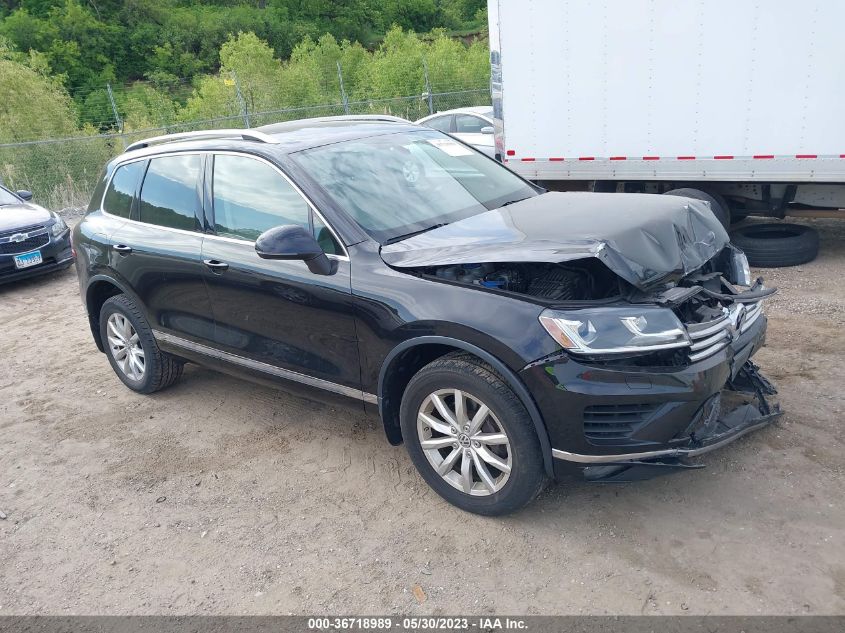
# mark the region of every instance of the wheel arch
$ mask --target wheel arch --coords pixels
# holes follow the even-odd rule
[[[128,291],[124,284],[110,276],[100,274],[91,277],[86,287],[85,302],[91,333],[100,352],[105,352],[99,333],[99,317],[102,306],[108,298],[120,294],[126,294],[131,297],[135,295]]]
[[[533,397],[514,371],[498,358],[489,352],[471,343],[450,337],[433,335],[418,337],[404,341],[392,349],[383,362],[379,373],[378,384],[378,398],[379,412],[388,440],[395,445],[401,443],[402,439],[399,424],[399,409],[402,394],[411,378],[417,371],[430,362],[451,352],[462,351],[469,353],[491,366],[505,381],[518,397],[529,413],[540,443],[543,455],[544,469],[549,476],[553,476],[553,466],[551,446],[543,419]]]

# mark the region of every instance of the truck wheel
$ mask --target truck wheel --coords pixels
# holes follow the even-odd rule
[[[713,213],[726,230],[729,228],[731,219],[730,209],[724,197],[717,193],[709,193],[693,188],[680,188],[665,192],[664,195],[670,195],[691,198],[708,202]]]
[[[737,224],[748,217],[751,214],[746,210],[733,208],[730,213],[731,220],[731,224],[733,225]]]
[[[758,223],[736,229],[731,234],[731,242],[744,251],[751,265],[761,267],[775,267],[794,266],[812,261],[817,257],[819,249],[819,234],[814,228],[802,225],[786,223]]]
[[[531,418],[523,404],[506,383],[487,366],[471,355],[456,353],[440,358],[425,366],[412,378],[403,395],[400,410],[401,429],[406,448],[419,473],[441,497],[463,510],[484,515],[500,515],[516,511],[536,497],[546,482],[542,451]]]

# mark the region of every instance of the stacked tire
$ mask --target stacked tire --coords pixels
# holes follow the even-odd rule
[[[750,265],[758,267],[782,267],[799,265],[810,262],[817,257],[819,249],[819,236],[817,231],[809,226],[787,223],[755,223],[734,230],[731,234],[732,243],[745,252]]]

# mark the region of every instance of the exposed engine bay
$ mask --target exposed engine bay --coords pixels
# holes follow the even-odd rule
[[[634,303],[651,303],[674,308],[683,322],[705,322],[721,317],[725,304],[738,303],[755,303],[777,291],[763,287],[761,279],[752,285],[749,272],[738,267],[735,247],[727,246],[715,257],[706,263],[698,270],[675,281],[665,283],[646,291],[641,290],[622,279],[596,258],[588,258],[562,263],[503,263],[489,262],[431,266],[413,270],[418,274],[442,280],[528,296],[544,303],[584,303],[613,299]]]
[[[765,288],[761,278],[752,283],[744,255],[729,244],[698,269],[674,281],[667,281],[648,290],[639,289],[618,276],[595,257],[561,263],[499,263],[491,262],[434,266],[412,271],[417,274],[449,283],[465,284],[482,290],[520,295],[555,310],[575,310],[569,318],[576,319],[580,310],[595,309],[636,312],[654,315],[643,322],[657,323],[657,316],[649,309],[660,308],[672,311],[685,342],[682,348],[666,345],[638,350],[629,345],[626,354],[608,353],[585,346],[580,352],[592,355],[593,361],[610,366],[678,366],[702,360],[718,352],[751,328],[762,314],[762,300],[776,292],[775,288]],[[592,320],[583,322],[585,340],[594,337]],[[646,338],[657,335],[643,332]]]
[[[536,263],[496,263],[488,262],[430,267],[420,270],[422,274],[444,280],[525,295],[549,302],[566,301],[579,301],[609,298],[620,294],[622,280],[597,260],[588,259],[564,264]]]
[[[745,254],[730,244],[729,236],[709,209],[692,199],[669,200],[670,196],[602,194],[545,194],[441,226],[383,246],[379,252],[385,263],[404,272],[440,282],[471,287],[482,291],[516,296],[546,308],[538,317],[544,329],[569,354],[593,363],[662,367],[684,365],[704,360],[739,340],[761,319],[763,299],[776,291],[753,281]],[[732,363],[732,371],[738,371],[740,363]]]

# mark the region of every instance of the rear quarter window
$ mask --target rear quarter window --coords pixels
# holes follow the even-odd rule
[[[105,191],[108,181],[108,170],[104,169],[101,173],[89,202],[87,210],[92,211],[100,209],[103,201]]]
[[[124,218],[129,218],[132,203],[139,179],[142,175],[145,161],[138,161],[117,167],[103,199],[103,208],[108,214]],[[96,190],[90,206],[99,205]]]

